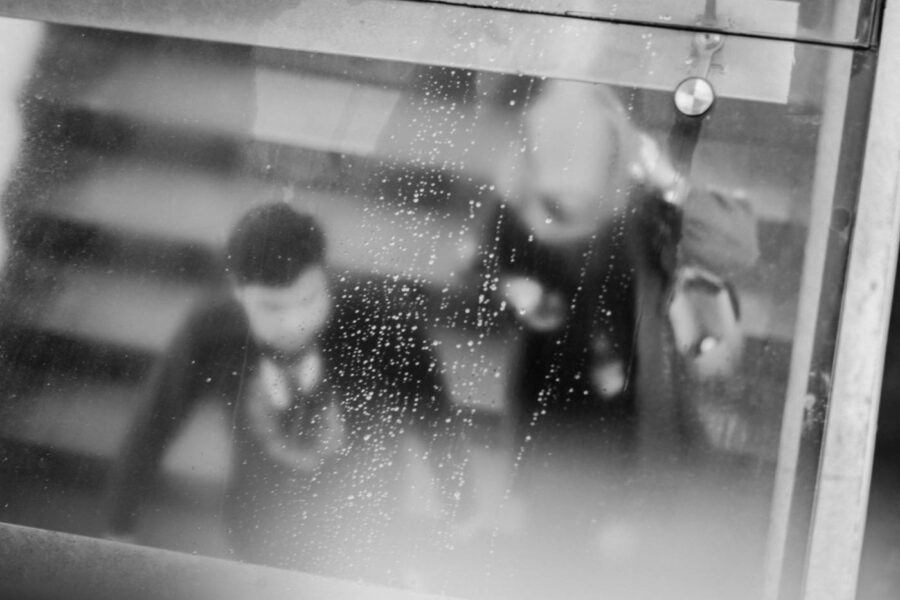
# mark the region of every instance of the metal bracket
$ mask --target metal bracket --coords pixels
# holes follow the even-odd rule
[[[674,100],[677,110],[683,115],[690,117],[698,117],[703,115],[712,107],[716,97],[715,91],[708,78],[713,65],[713,58],[724,45],[724,39],[721,34],[706,32],[699,32],[693,37],[691,50],[692,62],[689,77],[681,81],[676,88],[674,94]],[[706,0],[704,12],[699,18],[700,24],[706,27],[714,27],[718,21],[716,0]]]
[[[692,41],[692,60],[691,76],[707,78],[713,65],[713,58],[721,49],[724,45],[724,38],[720,33],[700,32],[695,35]]]
[[[712,106],[716,98],[715,90],[707,78],[713,65],[713,58],[721,49],[724,45],[724,39],[721,34],[702,32],[696,34],[692,41],[692,62],[691,75],[679,83],[674,92],[674,98],[675,106],[681,114],[691,117],[699,117],[706,113]]]

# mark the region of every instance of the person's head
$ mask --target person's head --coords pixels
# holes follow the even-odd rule
[[[636,137],[620,104],[605,87],[581,83],[554,81],[546,85],[524,117],[525,144],[517,160],[514,188],[510,200],[516,202],[519,213],[538,239],[551,243],[563,243],[588,236],[613,217],[615,208],[622,209],[627,190],[627,167]]]
[[[251,331],[255,339],[264,346],[286,353],[296,352],[309,345],[327,322],[332,304],[325,267],[325,236],[315,219],[309,215],[299,213],[285,203],[272,203],[252,209],[236,225],[229,238],[226,249],[226,266],[234,288],[234,295],[245,311]]]

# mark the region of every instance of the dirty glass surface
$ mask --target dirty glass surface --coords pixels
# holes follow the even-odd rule
[[[8,252],[0,300],[0,478],[0,519],[13,522],[439,594],[467,597],[756,597],[773,553],[800,556],[828,390],[830,354],[856,190],[854,176],[868,87],[868,64],[846,50],[765,42],[729,56],[749,70],[765,56],[771,78],[729,83],[709,114],[693,120],[675,114],[671,91],[605,64],[602,84],[552,76],[548,67],[510,74],[475,56],[470,68],[414,59],[391,60],[61,26],[23,32],[14,68],[5,69],[4,125],[10,129],[4,197]],[[246,260],[310,261],[284,281],[260,283],[243,278]],[[621,30],[628,54],[656,61],[655,32],[633,26]],[[249,213],[264,226],[261,244],[235,244]],[[310,221],[325,238],[322,261],[314,254]],[[570,47],[546,47],[576,63],[582,39]],[[694,33],[659,34],[690,49]]]
[[[711,28],[731,33],[765,35],[812,41],[824,41],[846,44],[867,44],[873,32],[877,2],[866,0],[832,0],[825,2],[776,0],[764,2],[749,2],[745,0],[715,0],[619,2],[615,0],[449,0],[457,4],[495,7],[532,12],[552,13],[663,26]]]
[[[496,19],[503,20],[503,15],[523,16],[530,14],[569,16],[577,19],[642,24],[657,28],[697,28],[734,34],[864,47],[872,43],[877,30],[879,7],[883,4],[875,0],[663,0],[634,0],[627,2],[612,0],[447,0],[440,2],[425,0],[368,0],[364,2],[331,2],[327,0],[262,0],[251,5],[233,0],[217,0],[214,4],[165,0],[149,4],[140,0],[82,0],[77,2],[4,0],[0,3],[5,15],[46,20],[59,23],[101,26],[117,29],[146,31],[149,27],[161,33],[220,39],[231,34],[246,35],[260,28],[270,33],[259,40],[264,44],[274,43],[273,31],[292,12],[302,13],[314,32],[323,13],[341,13],[349,17],[346,25],[353,26],[354,22],[369,25],[382,19],[403,22],[409,13],[449,15],[448,22],[455,20],[459,8],[492,8]],[[307,44],[311,40],[295,37],[291,43]],[[422,26],[423,21],[413,19],[410,24]],[[329,43],[324,34],[321,41]]]

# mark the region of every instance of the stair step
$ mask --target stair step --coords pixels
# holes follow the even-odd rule
[[[149,278],[128,273],[68,266],[54,269],[49,266],[45,284],[26,291],[24,296],[16,299],[16,327],[23,329],[31,328],[58,338],[81,340],[107,347],[120,348],[122,352],[157,353],[168,344],[180,323],[194,304],[207,289],[203,286]]]
[[[146,392],[146,385],[127,385],[87,380],[75,380],[49,375],[34,391],[5,397],[0,412],[0,439],[7,447],[36,448],[52,456],[66,458],[69,465],[87,461],[108,468],[121,454],[122,447]],[[204,484],[224,481],[230,460],[229,427],[230,421],[221,406],[207,402],[200,404],[176,437],[163,458],[162,471],[166,478]]]
[[[166,243],[152,238],[142,238],[138,236],[124,236],[99,224],[86,221],[74,221],[48,214],[29,214],[16,228],[16,247],[23,257],[27,254],[28,260],[61,265],[101,265],[107,268],[136,273],[146,273],[155,277],[199,282],[220,281],[222,277],[221,260],[208,248],[194,245]]]
[[[253,139],[338,153],[371,154],[382,131],[402,94],[401,90],[376,83],[364,84],[320,73],[306,73],[265,65],[254,65],[249,56],[240,61],[227,54],[219,56],[209,50],[191,53],[191,45],[172,51],[151,47],[124,48],[112,66],[88,87],[50,87],[47,97],[58,104],[85,111],[114,116],[140,123],[188,130],[244,140]]]
[[[241,215],[260,200],[295,195],[289,201],[301,210],[317,215],[329,238],[332,263],[339,268],[403,276],[445,284],[459,276],[470,261],[475,248],[476,223],[481,211],[474,212],[472,217],[448,211],[431,219],[433,230],[424,228],[421,212],[412,201],[407,208],[381,200],[317,190],[284,191],[258,180],[146,165],[134,159],[102,165],[59,189],[51,199],[31,205],[31,210],[40,216],[100,227],[123,237],[154,240],[166,245],[199,247],[215,253],[223,248],[228,234]]]
[[[94,168],[62,185],[47,199],[30,207],[35,211],[75,222],[96,225],[126,237],[151,238],[173,243],[192,244],[214,247],[223,245],[229,229],[244,210],[248,209],[254,199],[269,197],[274,190],[254,181],[200,171],[150,164],[133,158],[99,163]]]
[[[26,445],[42,447],[55,453],[73,454],[87,458],[110,458],[115,457],[136,408],[136,389],[132,386],[107,382],[74,382],[64,377],[47,375],[45,380],[31,392],[4,398],[0,428],[0,435],[4,440]]]
[[[255,73],[256,113],[250,129],[252,139],[325,151],[367,156],[375,154],[377,145],[387,124],[401,97],[401,92],[336,80],[260,68]]]

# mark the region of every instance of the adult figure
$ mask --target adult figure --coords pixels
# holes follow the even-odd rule
[[[758,252],[754,217],[746,202],[697,186],[675,170],[650,137],[635,127],[608,87],[554,80],[541,85],[522,116],[522,143],[497,178],[503,199],[485,229],[481,257],[482,291],[496,299],[495,304],[481,304],[486,319],[499,310],[511,316],[517,347],[510,371],[506,402],[513,424],[508,446],[513,467],[512,490],[499,504],[526,517],[519,519],[537,544],[538,563],[561,552],[574,557],[566,566],[585,568],[572,548],[580,541],[603,549],[609,528],[636,499],[632,489],[638,465],[652,476],[666,472],[682,453],[685,425],[676,366],[706,365],[708,351],[722,355],[708,364],[730,364],[733,373],[740,356],[739,335],[707,336],[702,330],[718,319],[678,324],[679,336],[697,336],[697,342],[681,357],[676,350],[670,316],[680,318],[690,310],[669,311],[677,274],[688,268],[709,275],[711,281],[728,281],[755,262]],[[734,319],[723,318],[722,327],[736,327]],[[736,305],[725,302],[726,312]]]

